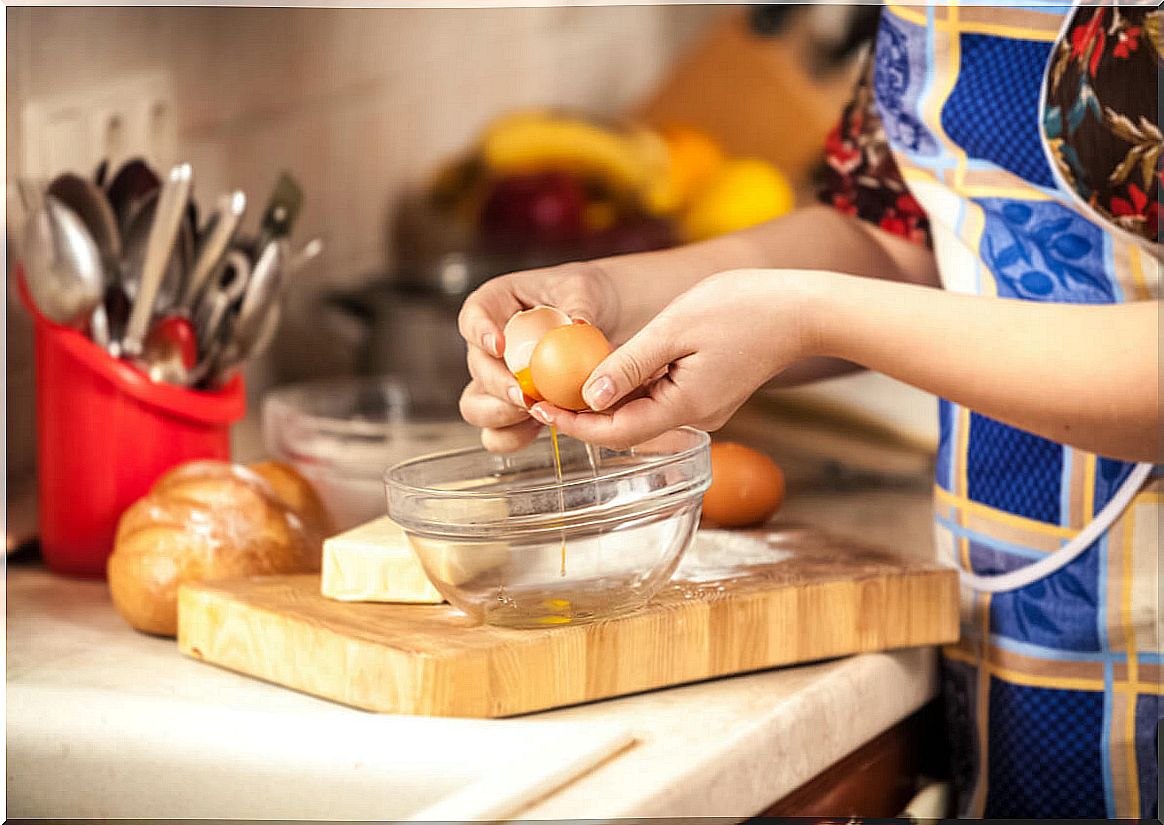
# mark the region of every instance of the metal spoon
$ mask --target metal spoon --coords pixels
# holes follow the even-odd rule
[[[256,311],[260,314],[260,319],[254,322],[258,331],[253,334],[253,342],[245,349],[233,341],[238,335],[232,333],[232,344],[226,352],[221,354],[215,365],[219,379],[245,359],[260,356],[271,344],[277,332],[281,318],[281,308],[278,295],[274,295],[267,303],[265,312],[260,306]],[[322,239],[316,238],[309,242],[286,262],[276,264],[282,271],[280,275],[280,287],[282,277],[292,275],[321,253],[323,246]],[[287,252],[284,247],[280,254],[285,257]]]
[[[181,164],[172,169],[160,192],[145,251],[141,280],[130,316],[122,349],[132,356],[140,355],[150,321],[156,309],[158,295],[166,275],[167,265],[173,254],[183,220],[192,184],[192,172],[189,164]]]
[[[281,319],[281,305],[276,301],[269,306],[255,339],[250,349],[245,356],[249,358],[255,358],[261,355],[266,351],[273,341]]]
[[[278,329],[281,318],[281,309],[278,303],[268,306],[265,314],[259,317],[258,330],[254,337],[253,342],[245,351],[234,345],[233,341],[225,344],[219,342],[211,355],[206,360],[206,368],[197,374],[197,381],[204,381],[212,385],[221,385],[245,361],[256,357],[264,352],[272,342]]]
[[[120,258],[122,245],[116,217],[104,194],[94,183],[76,174],[66,173],[54,179],[49,185],[48,193],[72,210],[82,220],[103,256],[111,260]]]
[[[76,174],[66,173],[54,179],[49,185],[48,194],[56,198],[72,210],[81,219],[97,246],[101,256],[103,273],[106,285],[111,286],[120,280],[120,260],[122,249],[122,241],[116,218],[104,194],[96,184]],[[89,325],[90,336],[100,346],[109,350],[112,340],[109,320],[102,300],[94,309]]]
[[[124,236],[133,204],[149,194],[159,189],[161,182],[156,173],[142,159],[134,159],[122,164],[106,188],[106,195],[119,223]]]
[[[267,296],[255,301],[254,311],[259,317],[253,321],[253,333],[248,329],[243,332],[252,334],[249,340],[242,339],[236,331],[233,337],[235,345],[227,354],[226,363],[220,368],[224,371],[248,358],[254,358],[266,351],[273,341],[281,319],[280,294],[284,278],[303,267],[322,252],[323,244],[322,239],[314,238],[291,257],[285,241],[279,240],[270,245],[277,247],[277,255],[271,263],[273,281],[265,287],[270,290]],[[240,308],[241,319],[245,306]],[[260,271],[257,264],[256,274]]]
[[[99,250],[80,219],[57,199],[47,195],[41,206],[31,217],[26,228],[25,258],[26,280],[31,297],[42,315],[56,323],[79,329],[83,328],[102,297],[104,284]]]

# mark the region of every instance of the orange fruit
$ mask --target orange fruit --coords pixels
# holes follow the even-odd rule
[[[668,149],[670,173],[681,198],[684,202],[717,171],[725,159],[720,147],[709,135],[692,127],[673,123],[660,130]]]

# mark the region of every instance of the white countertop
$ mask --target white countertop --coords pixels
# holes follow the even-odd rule
[[[528,819],[708,816],[744,818],[761,810],[924,704],[936,691],[933,650],[918,649],[867,655],[729,678],[513,719],[459,720],[380,716],[357,711],[183,658],[172,641],[136,634],[115,615],[103,583],[58,579],[36,566],[10,566],[7,579],[7,804],[10,817],[381,819],[512,816]]]

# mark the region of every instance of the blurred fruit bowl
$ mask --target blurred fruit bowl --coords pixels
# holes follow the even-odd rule
[[[781,172],[766,161],[726,157],[718,144],[702,132],[676,123],[656,130],[631,121],[613,122],[571,112],[536,110],[506,114],[489,123],[470,149],[441,168],[423,194],[425,207],[458,227],[450,231],[484,254],[540,255],[550,263],[657,249],[745,228],[779,216],[793,207],[793,193]]]

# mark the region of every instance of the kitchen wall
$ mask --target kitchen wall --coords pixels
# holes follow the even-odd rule
[[[680,5],[476,9],[167,8],[163,7],[7,8],[7,175],[10,182],[22,173],[21,112],[30,101],[65,94],[83,94],[124,78],[159,76],[173,89],[175,154],[194,163],[197,195],[204,207],[227,187],[241,187],[261,204],[281,169],[292,170],[304,187],[307,199],[295,235],[302,240],[321,235],[327,251],[297,278],[301,290],[357,283],[382,270],[392,259],[385,229],[399,194],[467,144],[482,125],[499,112],[524,105],[557,104],[604,112],[622,111],[650,97],[671,66],[731,7]],[[32,368],[29,324],[11,299],[7,312],[8,370],[7,428],[9,479],[27,476],[32,458]],[[935,439],[931,398],[879,377],[869,376],[806,392],[860,408],[926,441]],[[247,368],[253,402],[273,379],[266,360]],[[306,340],[287,357],[320,358]]]
[[[384,229],[397,195],[467,144],[486,121],[503,110],[524,105],[558,104],[605,112],[621,111],[646,95],[678,53],[723,7],[649,5],[639,6],[474,9],[176,8],[157,7],[7,8],[7,180],[22,175],[21,112],[31,100],[96,91],[125,77],[160,76],[172,85],[178,156],[194,163],[196,194],[204,207],[227,187],[242,187],[260,204],[282,169],[290,169],[303,185],[307,198],[295,234],[301,241],[317,235],[325,239],[327,252],[299,277],[317,283],[346,284],[383,268],[391,254]],[[32,454],[32,386],[30,332],[27,320],[10,299],[7,322],[9,478],[27,474]],[[269,383],[260,363],[249,370],[253,397]]]
[[[170,77],[175,93],[179,153],[195,165],[196,189],[204,201],[230,185],[263,197],[281,168],[291,168],[305,186],[307,201],[297,235],[323,234],[328,242],[327,277],[347,278],[382,264],[385,213],[400,188],[425,176],[439,162],[464,146],[488,119],[508,107],[551,103],[615,112],[640,99],[704,20],[720,11],[711,7],[657,6],[470,9],[115,8],[8,8],[8,112],[16,115],[30,98],[94,88],[122,76],[157,72]],[[20,117],[7,118],[9,177],[20,172]]]

